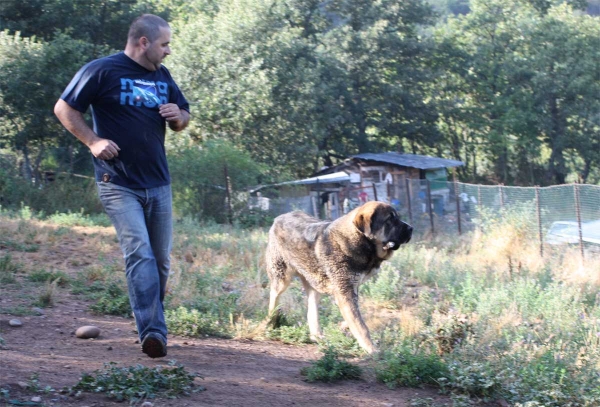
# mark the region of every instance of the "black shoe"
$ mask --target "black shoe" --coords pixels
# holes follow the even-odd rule
[[[150,358],[154,358],[165,357],[167,354],[166,340],[162,336],[161,334],[153,332],[149,332],[143,340],[141,345],[143,353],[147,354]]]

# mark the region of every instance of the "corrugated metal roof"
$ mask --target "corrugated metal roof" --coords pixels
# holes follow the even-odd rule
[[[462,161],[446,159],[421,155],[391,152],[386,152],[384,153],[365,153],[352,156],[351,158],[381,162],[426,170],[427,169],[432,169],[465,166]]]
[[[275,185],[300,185],[322,183],[333,183],[346,181],[350,181],[350,175],[345,172],[337,172],[335,173],[327,174],[300,180],[290,181],[281,183]]]

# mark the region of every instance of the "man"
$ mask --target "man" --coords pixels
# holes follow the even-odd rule
[[[170,53],[171,32],[168,23],[158,16],[146,14],[136,19],[130,27],[126,46],[123,52],[93,61],[81,68],[56,103],[54,112],[66,129],[88,146],[92,154],[99,197],[116,230],[125,261],[129,296],[143,350],[150,358],[163,357],[167,355],[167,330],[164,315],[163,302],[169,270],[172,241],[172,206],[170,180],[164,145],[166,124],[174,131],[182,131],[189,123],[189,105],[168,71],[161,63]],[[83,119],[83,114],[91,105],[94,125],[91,129]]]

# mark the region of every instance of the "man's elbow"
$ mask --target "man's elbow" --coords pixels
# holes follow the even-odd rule
[[[56,103],[54,107],[54,113],[57,118],[62,122],[65,118],[67,114],[69,109],[69,105],[63,100],[59,99]]]

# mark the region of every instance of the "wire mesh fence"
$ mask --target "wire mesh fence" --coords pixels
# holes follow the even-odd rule
[[[565,245],[572,245],[579,248],[583,257],[600,255],[600,185],[574,184],[545,187],[515,187],[500,185],[493,186],[418,179],[405,179],[401,185],[381,183],[365,187],[343,187],[334,192],[330,192],[330,198],[325,201],[318,195],[301,199],[296,197],[294,203],[285,198],[279,198],[271,207],[274,211],[273,216],[293,208],[300,209],[317,217],[333,219],[370,200],[377,200],[389,203],[396,207],[404,220],[413,225],[416,239],[427,239],[439,235],[457,236],[473,231],[477,228],[485,228],[495,222],[511,223],[519,228],[526,239],[537,244],[542,255]]]

